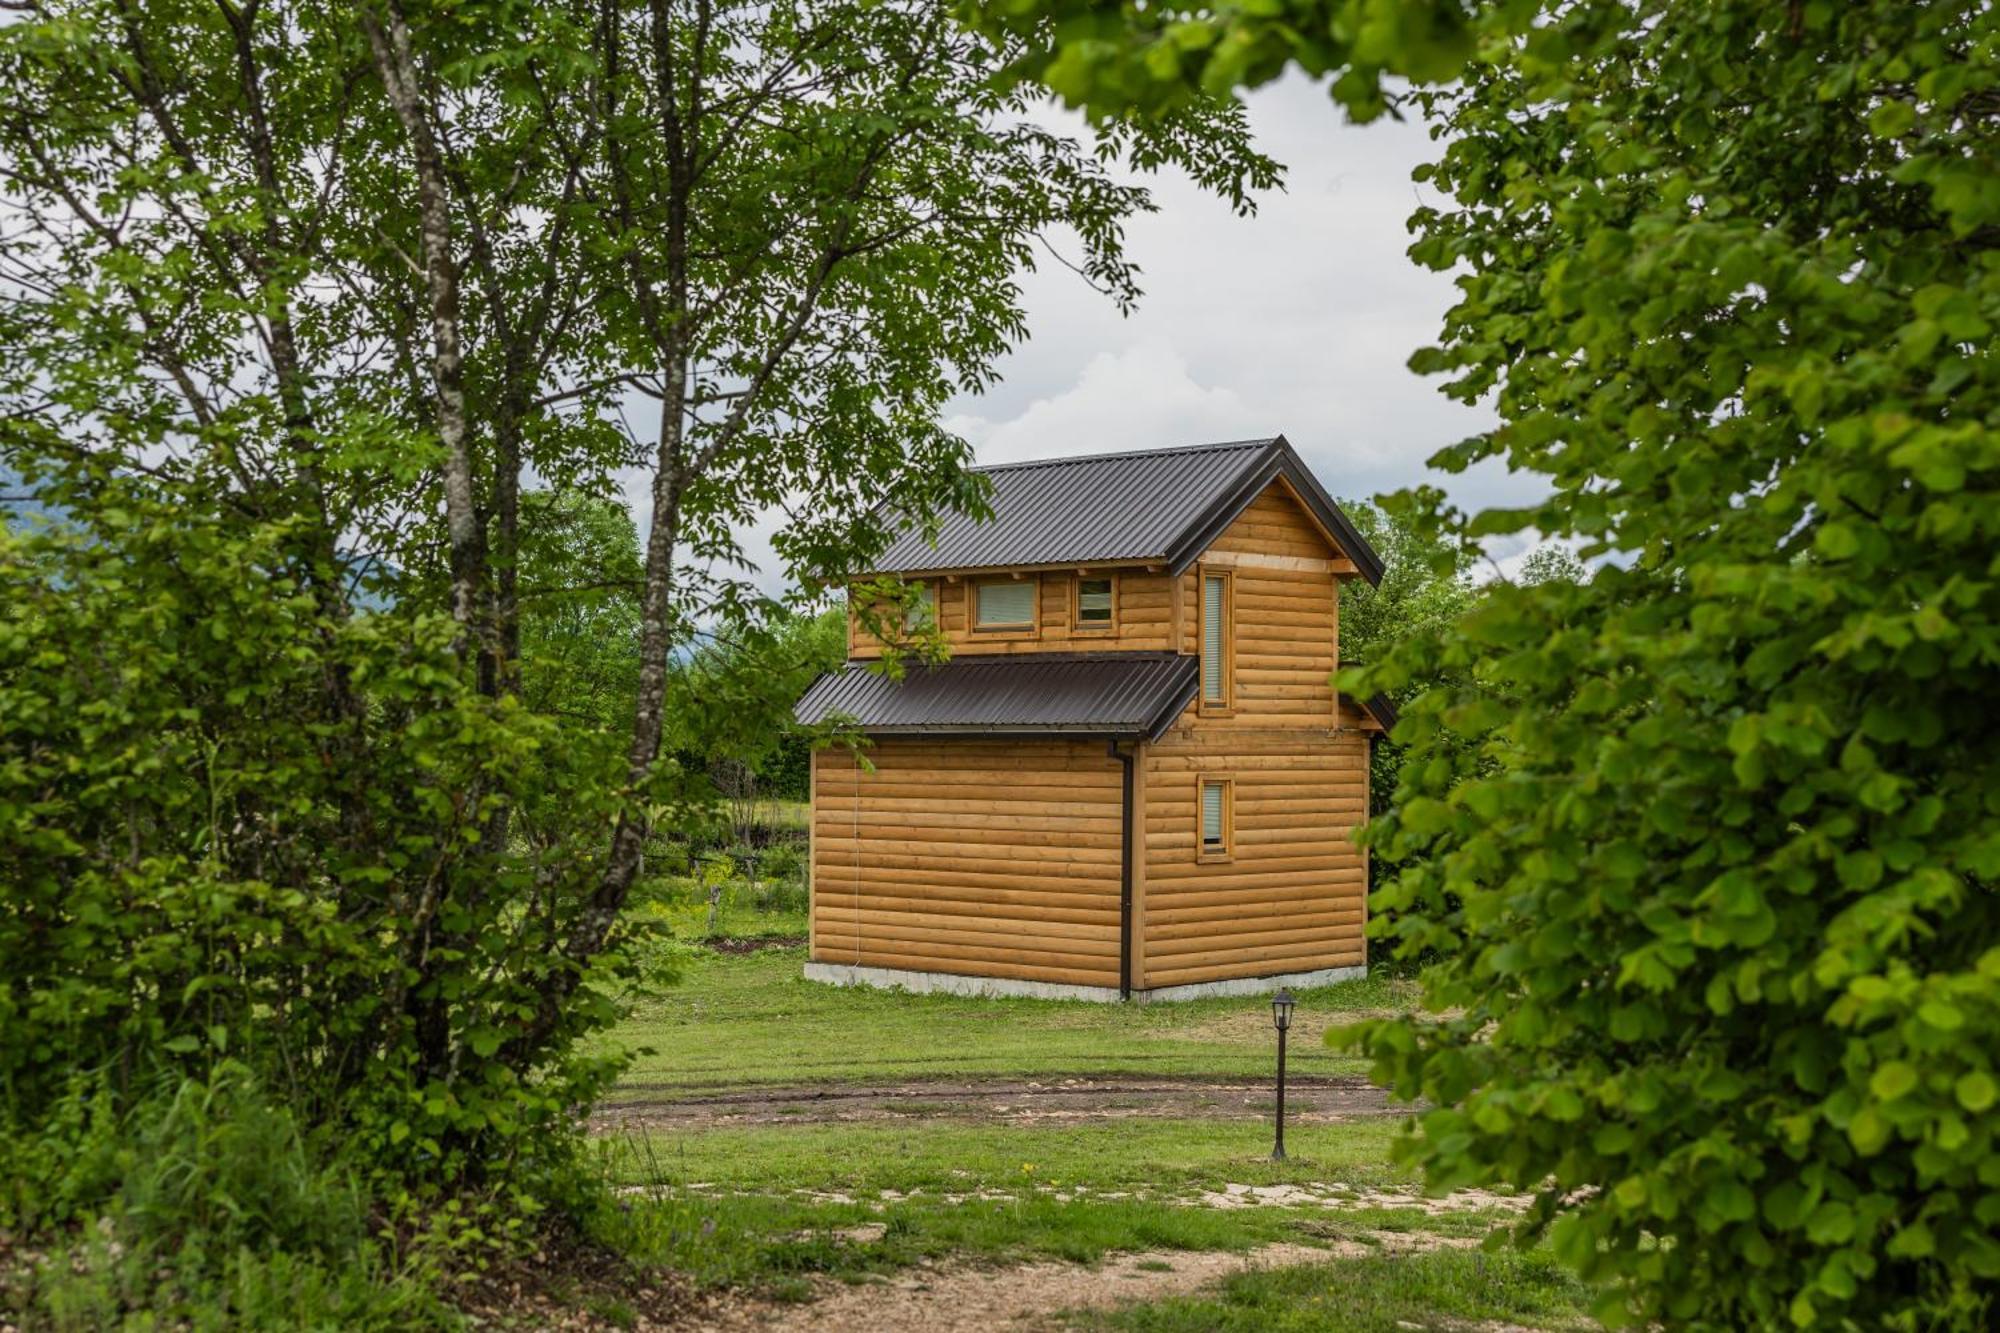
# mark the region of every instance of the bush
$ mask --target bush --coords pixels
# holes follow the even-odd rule
[[[781,842],[775,844],[764,852],[759,862],[759,876],[775,881],[785,879],[803,879],[806,869],[805,850],[795,843]]]
[[[2000,718],[2000,357],[2000,201],[1992,136],[2000,15],[1987,3],[1633,5],[1592,1],[1550,8],[1528,37],[1483,45],[1462,86],[1425,96],[1446,148],[1424,176],[1456,202],[1418,214],[1414,255],[1460,283],[1444,341],[1412,365],[1454,373],[1453,396],[1498,403],[1501,425],[1438,455],[1445,468],[1506,465],[1544,478],[1546,501],[1460,520],[1434,492],[1412,500],[1464,542],[1532,531],[1580,543],[1593,576],[1494,588],[1450,627],[1418,637],[1342,687],[1391,690],[1444,677],[1406,707],[1395,739],[1409,748],[1395,804],[1368,836],[1403,871],[1371,900],[1371,933],[1408,959],[1433,950],[1425,1017],[1369,1025],[1360,1035],[1383,1083],[1432,1103],[1407,1151],[1439,1186],[1500,1182],[1539,1192],[1523,1226],[1608,1291],[1604,1318],[1725,1328],[1991,1328],[2000,1284]]]
[[[453,1316],[434,1297],[438,1273],[427,1257],[436,1246],[420,1239],[398,1255],[377,1228],[364,1174],[340,1158],[313,1150],[290,1111],[271,1103],[247,1066],[223,1061],[207,1079],[159,1080],[118,1123],[98,1122],[95,1149],[119,1178],[92,1211],[51,1232],[46,1252],[0,1280],[0,1311],[34,1328],[94,1330],[137,1319],[199,1329],[414,1328],[451,1326]],[[67,1151],[77,1139],[54,1132],[26,1148]]]
[[[410,611],[333,618],[297,576],[293,528],[212,522],[182,498],[114,477],[74,528],[0,533],[0,1004],[0,1163],[9,1173],[0,1201],[20,1224],[49,1228],[100,1214],[121,1184],[128,1226],[156,1205],[182,1219],[201,1197],[226,1197],[263,1227],[313,1219],[254,1211],[288,1207],[282,1181],[231,1182],[220,1173],[292,1160],[232,1144],[280,1130],[248,1113],[219,1117],[212,1161],[190,1151],[161,1158],[210,1175],[178,1183],[130,1155],[137,1104],[162,1082],[212,1085],[222,1061],[280,1089],[293,1124],[349,1147],[383,1194],[568,1190],[579,1133],[573,1110],[603,1086],[617,1060],[575,1044],[616,1017],[605,995],[627,961],[615,951],[583,971],[544,944],[547,911],[576,912],[594,887],[593,858],[577,844],[545,840],[528,855],[488,821],[502,801],[529,818],[551,801],[581,812],[600,799],[606,752],[463,685],[448,619]],[[174,1099],[158,1132],[193,1133],[201,1115]],[[323,1181],[311,1217],[329,1218]]]

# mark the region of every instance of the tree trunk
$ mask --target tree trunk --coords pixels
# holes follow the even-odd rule
[[[481,687],[491,694],[495,677],[488,621],[484,606],[485,533],[477,510],[465,398],[458,264],[452,241],[448,180],[411,51],[408,28],[398,4],[363,9],[360,20],[391,106],[411,145],[420,211],[424,277],[429,301],[438,432],[446,453],[443,480],[452,580],[453,615],[461,626],[461,641],[479,653]]]

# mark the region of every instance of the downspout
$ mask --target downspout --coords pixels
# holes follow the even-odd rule
[[[1119,740],[1112,739],[1107,742],[1107,752],[1122,763],[1122,796],[1120,830],[1121,864],[1120,892],[1119,989],[1121,1001],[1130,999],[1132,990],[1132,939],[1133,883],[1132,832],[1134,800],[1134,754],[1120,749]]]

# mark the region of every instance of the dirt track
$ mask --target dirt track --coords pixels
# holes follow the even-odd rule
[[[1269,1119],[1275,1096],[1270,1083],[1233,1079],[1150,1078],[1126,1075],[1099,1079],[1087,1078],[921,1081],[886,1084],[815,1084],[721,1089],[652,1096],[644,1085],[624,1085],[615,1101],[599,1106],[592,1127],[606,1132],[643,1126],[699,1126],[841,1123],[912,1119],[1015,1123],[1137,1118]],[[1288,1081],[1287,1116],[1295,1124],[1406,1114],[1408,1107],[1392,1106],[1381,1089],[1355,1077],[1306,1077]]]

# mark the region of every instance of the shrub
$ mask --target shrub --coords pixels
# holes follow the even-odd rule
[[[759,875],[773,881],[788,879],[803,879],[806,868],[804,849],[795,843],[781,842],[773,845],[763,853],[759,863]]]
[[[71,528],[0,534],[0,919],[0,1129],[44,1149],[34,1162],[10,1152],[12,1208],[52,1223],[98,1210],[118,1176],[107,1158],[138,1097],[157,1079],[207,1079],[222,1059],[256,1071],[304,1123],[349,1141],[379,1178],[433,1191],[561,1178],[571,1169],[575,1106],[600,1088],[615,1062],[573,1044],[614,1017],[599,987],[626,964],[615,951],[586,972],[575,1002],[550,1012],[548,980],[576,969],[548,948],[525,899],[573,912],[593,887],[590,856],[558,840],[525,850],[491,834],[486,802],[590,804],[599,755],[548,723],[467,690],[451,651],[451,622],[411,610],[333,619],[288,573],[293,529],[211,521],[182,497],[115,477]]]
[[[225,1060],[207,1078],[155,1079],[116,1125],[100,1124],[96,1144],[116,1178],[93,1212],[77,1212],[71,1224],[49,1232],[47,1249],[0,1279],[0,1310],[28,1326],[80,1331],[157,1320],[194,1329],[383,1328],[446,1327],[455,1322],[433,1294],[437,1274],[423,1240],[397,1253],[376,1230],[375,1206],[353,1164],[312,1148],[291,1112],[271,1102],[248,1067]],[[77,1138],[49,1132],[34,1147],[68,1151]]]
[[[1498,401],[1503,424],[1438,456],[1449,470],[1497,462],[1547,478],[1547,500],[1462,521],[1433,493],[1414,503],[1465,541],[1532,530],[1577,541],[1598,567],[1590,578],[1495,588],[1448,628],[1419,636],[1343,687],[1388,690],[1447,675],[1403,710],[1401,788],[1369,840],[1404,870],[1372,899],[1371,933],[1409,958],[1434,949],[1425,1018],[1370,1024],[1359,1034],[1383,1083],[1432,1102],[1407,1150],[1438,1186],[1502,1182],[1539,1192],[1522,1226],[1609,1290],[1605,1318],[1721,1327],[1990,1328],[2000,1284],[2000,717],[1991,700],[2000,662],[2000,261],[1992,108],[2000,89],[2000,15],[1983,3],[1633,5],[1595,1],[1553,8],[1528,36],[1490,44],[1461,87],[1426,97],[1448,145],[1425,177],[1457,202],[1417,214],[1417,258],[1463,276],[1444,342],[1412,365],[1454,373],[1454,396]]]

